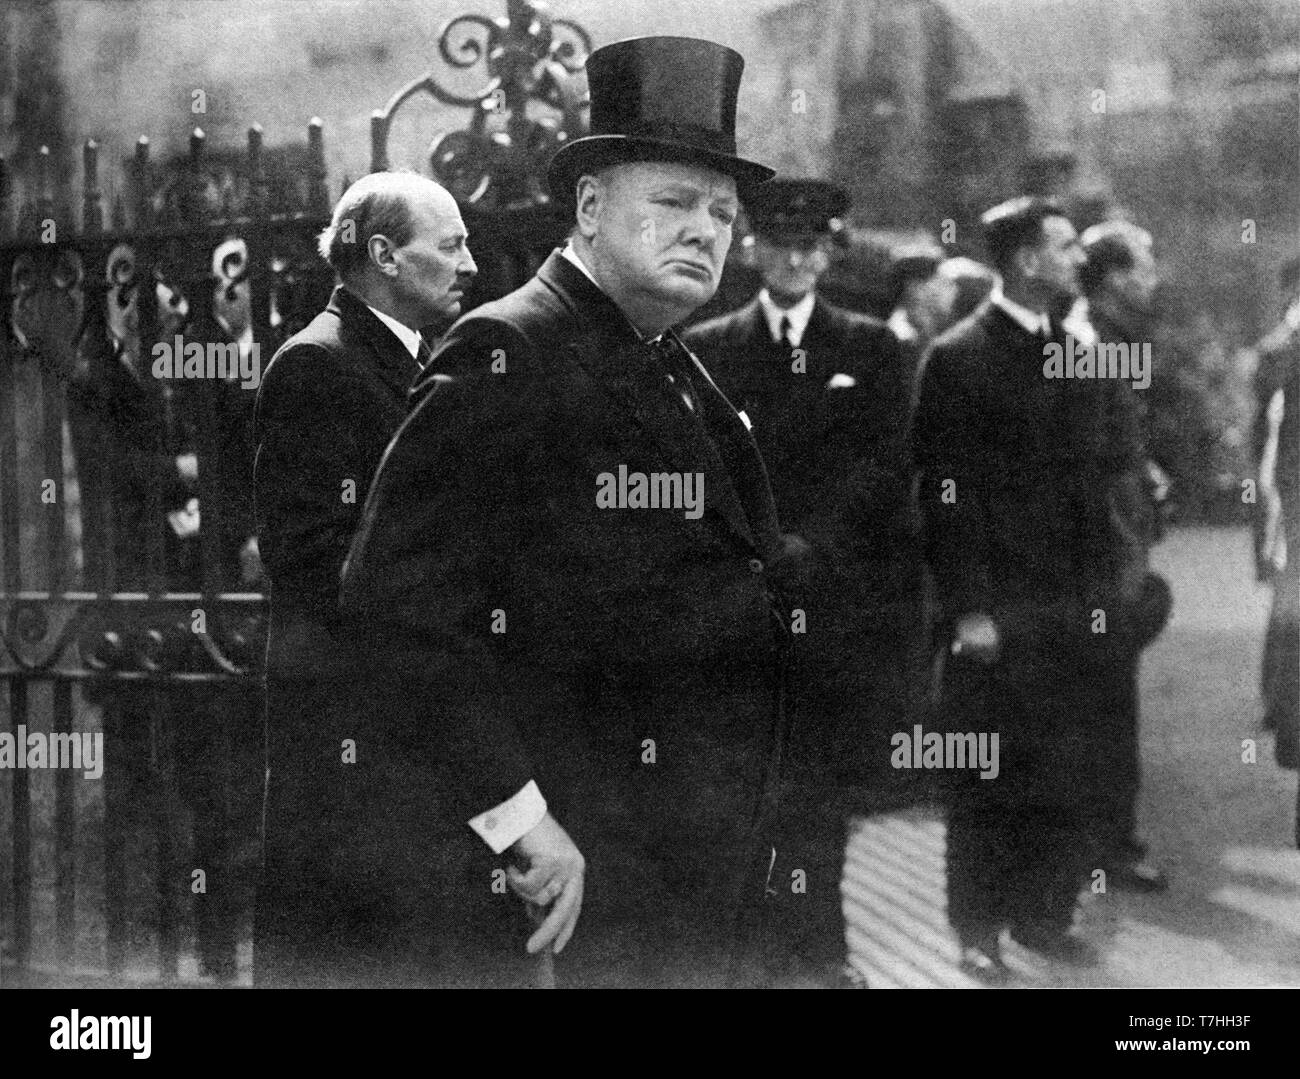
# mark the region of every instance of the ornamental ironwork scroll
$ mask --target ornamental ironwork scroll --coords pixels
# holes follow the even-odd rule
[[[117,682],[208,681],[245,677],[257,671],[265,638],[266,618],[263,597],[258,594],[230,594],[213,597],[175,592],[153,597],[147,594],[33,593],[0,596],[0,674],[106,680]]]
[[[468,127],[436,136],[430,148],[429,165],[434,176],[464,205],[487,210],[509,210],[544,205],[550,200],[543,181],[550,158],[563,143],[585,131],[585,83],[578,76],[592,47],[588,33],[574,21],[551,16],[544,3],[508,0],[506,16],[494,18],[470,14],[455,17],[442,28],[438,41],[439,57],[448,68],[464,72],[481,68],[486,80],[468,93],[453,92],[432,71],[402,88],[371,119],[371,172],[389,169],[388,140],[394,115],[401,106],[418,94],[427,94],[443,104],[470,110]]]

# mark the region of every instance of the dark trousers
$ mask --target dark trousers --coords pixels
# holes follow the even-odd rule
[[[1097,865],[1096,823],[1063,807],[999,806],[958,801],[949,808],[947,831],[948,920],[962,940],[974,940],[1007,927],[1034,927],[1062,931],[1070,926],[1079,889]]]
[[[847,963],[848,952],[841,886],[845,857],[848,821],[856,803],[853,792],[832,787],[815,789],[801,784],[801,789],[787,791],[782,798],[781,824],[775,839],[776,857],[771,859],[757,940],[761,964],[770,980],[804,977],[820,980],[833,979]]]
[[[1137,805],[1140,783],[1140,756],[1139,733],[1140,697],[1138,681],[1139,658],[1120,664],[1109,676],[1099,706],[1098,717],[1110,720],[1110,737],[1113,747],[1111,758],[1116,765],[1107,785],[1111,808],[1099,821],[1104,829],[1102,840],[1108,849],[1108,861],[1118,863],[1139,858],[1145,853],[1145,847],[1137,837]]]
[[[1284,519],[1287,544],[1287,564],[1274,583],[1274,597],[1265,642],[1262,672],[1262,689],[1265,709],[1264,726],[1275,733],[1276,758],[1279,765],[1288,768],[1300,768],[1300,515],[1292,510]]]

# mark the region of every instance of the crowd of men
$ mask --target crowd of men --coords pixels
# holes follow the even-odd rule
[[[1113,886],[1160,892],[1168,883],[1137,834],[1139,657],[1169,617],[1170,590],[1149,567],[1164,477],[1145,452],[1140,394],[1126,378],[1047,378],[1043,361],[1056,350],[1149,340],[1156,272],[1151,236],[1120,221],[1078,233],[1059,204],[1020,196],[983,215],[988,265],[927,250],[898,258],[889,320],[843,311],[818,293],[848,196],[826,181],[781,177],[736,153],[734,125],[742,61],[732,49],[692,38],[639,38],[590,55],[591,133],[561,148],[547,175],[553,199],[573,224],[569,238],[518,291],[462,314],[461,303],[477,270],[457,203],[433,181],[408,173],[373,173],[345,191],[319,244],[339,282],[324,312],[280,349],[264,373],[253,420],[256,567],[237,543],[230,555],[270,582],[262,852],[254,940],[255,984],[266,986],[515,986],[782,986],[862,987],[848,959],[840,886],[848,824],[895,731],[999,736],[996,769],[946,769],[948,911],[966,971],[993,986],[1014,981],[1002,960],[1003,934],[1059,963],[1097,964],[1098,953],[1073,924],[1078,893],[1101,870]],[[692,326],[692,316],[714,296],[742,212],[753,238],[745,253],[763,286],[741,309]],[[1264,366],[1274,383],[1295,387],[1295,329]],[[1295,726],[1295,681],[1277,677],[1270,723]],[[1294,604],[1275,646],[1294,649]],[[1294,461],[1278,464],[1279,488],[1294,480]]]

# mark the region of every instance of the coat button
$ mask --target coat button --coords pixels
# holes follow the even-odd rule
[[[755,558],[750,560],[748,564],[751,571],[757,574],[763,572],[764,568],[764,563],[759,559]]]

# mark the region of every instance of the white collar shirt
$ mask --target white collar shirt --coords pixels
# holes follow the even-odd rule
[[[420,336],[419,332],[398,321],[385,313],[367,304],[370,311],[386,326],[390,329],[408,351],[414,360],[419,362]]]
[[[799,347],[805,333],[815,305],[815,294],[811,291],[790,308],[781,308],[773,300],[766,286],[759,293],[758,302],[767,323],[771,340],[775,343],[781,343],[781,319],[789,319],[789,341],[793,347]]]
[[[999,285],[990,293],[990,302],[999,308],[1030,334],[1046,337],[1050,336],[1050,325],[1048,315],[1044,312],[1036,312],[1006,297]]]

